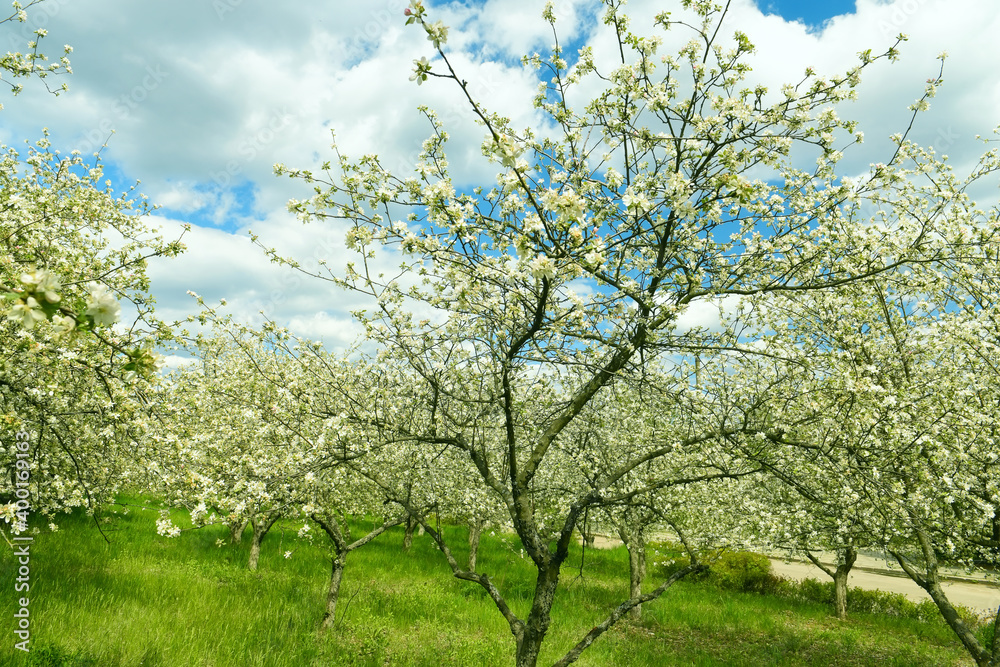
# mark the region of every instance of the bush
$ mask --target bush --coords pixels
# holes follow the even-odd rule
[[[653,572],[663,578],[668,577],[678,570],[689,565],[691,561],[681,546],[675,543],[666,541],[647,542],[647,558]]]
[[[711,562],[706,578],[710,582],[722,589],[746,592],[771,593],[778,587],[778,578],[772,573],[770,561],[767,556],[743,551],[723,551]]]
[[[976,633],[979,640],[988,651],[992,651],[995,639],[994,632],[994,624],[996,615],[995,613],[979,619],[979,627]]]
[[[774,575],[768,557],[750,552],[722,550],[706,557],[705,561],[710,563],[708,571],[691,577],[725,590],[762,593],[833,606],[835,600],[835,587],[833,581],[821,581],[811,578],[796,582]],[[899,593],[850,587],[847,596],[847,613],[865,613],[927,621],[941,621],[940,611],[930,599],[916,603]],[[666,577],[690,563],[690,559],[677,545],[667,542],[650,543],[653,553],[653,564],[658,576]],[[976,631],[984,645],[992,646],[992,618],[984,620],[967,608],[956,605],[956,610],[963,621]]]
[[[925,620],[939,617],[937,607],[930,601],[915,603],[899,593],[894,593],[878,590],[868,590],[850,586],[847,596],[847,608],[849,613],[866,613]],[[835,600],[835,587],[832,581],[821,581],[809,578],[799,583],[791,596],[807,601],[823,604],[833,604]]]
[[[812,602],[823,604],[833,604],[835,600],[835,587],[833,581],[823,582],[813,578],[808,578],[803,580],[796,585],[792,585],[792,597]],[[848,603],[850,603],[850,594]]]
[[[721,550],[708,555],[703,560],[709,564],[709,570],[693,577],[699,580],[706,581],[722,589],[745,592],[776,593],[788,586],[788,582],[772,573],[770,561],[766,556],[749,552]],[[665,577],[690,564],[690,559],[678,546],[668,542],[650,543],[653,554],[653,564],[658,575]]]
[[[848,611],[877,614],[907,618],[920,618],[920,611],[918,605],[899,593],[891,593],[879,590],[868,590],[853,588],[848,591]]]
[[[941,620],[940,612],[932,600],[914,602],[901,593],[895,593],[878,590],[869,590],[850,586],[847,595],[847,605],[848,613],[865,613],[919,620],[925,622]],[[824,582],[809,578],[798,583],[787,581],[773,593],[806,601],[833,605],[835,600],[835,587],[832,581]],[[961,606],[956,606],[956,610],[964,622],[972,628],[981,628],[985,622],[971,610]]]

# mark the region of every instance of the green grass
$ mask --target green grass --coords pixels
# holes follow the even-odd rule
[[[215,546],[216,539],[228,539],[226,527],[210,527],[169,539],[155,535],[156,511],[133,510],[104,525],[111,544],[106,543],[90,518],[80,515],[58,517],[59,533],[39,533],[31,549],[31,654],[14,650],[15,565],[6,546],[0,564],[0,637],[0,665],[65,665],[103,667],[378,665],[512,665],[514,640],[501,616],[479,586],[455,580],[427,536],[417,537],[410,552],[402,552],[402,529],[394,529],[348,557],[336,628],[324,636],[317,635],[329,573],[328,549],[318,535],[314,546],[296,538],[301,522],[280,522],[263,543],[259,572],[246,571],[249,535],[242,545]],[[971,665],[957,640],[942,622],[859,613],[844,623],[832,618],[828,604],[722,590],[706,582],[680,582],[657,601],[646,605],[641,623],[622,621],[586,651],[579,665]],[[578,550],[565,570],[541,664],[551,664],[622,600],[627,589],[627,558],[623,549],[587,552],[583,578],[577,578]],[[484,534],[478,571],[489,573],[518,615],[527,613],[533,585],[533,570],[515,542]],[[447,527],[458,558],[464,558],[465,530]]]

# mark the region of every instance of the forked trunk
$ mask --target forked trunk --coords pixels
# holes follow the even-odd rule
[[[264,517],[260,519],[255,519],[251,518],[250,522],[252,529],[252,539],[248,563],[248,568],[252,571],[256,571],[258,567],[261,545],[263,539],[277,520],[280,515],[276,513],[273,515]]]
[[[341,525],[332,516],[315,513],[309,516],[325,531],[331,541],[335,552],[332,558],[332,568],[327,597],[326,608],[320,627],[321,632],[331,627],[334,623],[337,604],[343,571],[345,567],[347,555],[351,552],[363,546],[388,529],[398,525],[404,521],[403,517],[386,520],[382,525],[375,528],[363,537],[348,544],[345,537],[349,538],[349,533],[346,527],[342,529]]]
[[[847,620],[847,583],[849,574],[857,558],[857,550],[851,545],[838,552],[838,566],[833,569],[808,550],[804,552],[809,561],[833,579],[835,587],[835,612],[838,619]]]
[[[413,539],[414,532],[418,524],[417,520],[410,516],[408,516],[405,523],[405,527],[403,545],[403,549],[408,551],[411,548]]]
[[[857,558],[857,550],[852,546],[848,546],[842,553],[836,570],[833,577],[835,586],[835,605],[837,618],[843,620],[847,620],[847,585],[849,574]]]
[[[321,624],[321,631],[329,629],[334,625],[336,610],[345,562],[344,556],[336,556],[332,558],[332,568],[327,597],[326,608]]]

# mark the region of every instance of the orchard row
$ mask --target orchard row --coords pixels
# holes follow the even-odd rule
[[[857,68],[827,78],[808,69],[803,80],[774,92],[749,82],[750,39],[726,28],[724,9],[709,2],[682,1],[683,20],[661,14],[656,29],[693,38],[675,54],[658,55],[663,39],[633,34],[618,2],[608,1],[604,23],[622,58],[608,64],[584,47],[569,65],[560,47],[524,62],[545,72],[535,105],[549,120],[539,128],[516,128],[475,99],[448,54],[448,29],[414,1],[405,22],[425,31],[436,57],[416,60],[415,82],[442,79],[464,92],[485,133],[483,152],[497,167],[496,182],[468,188],[448,171],[446,127],[426,108],[430,133],[413,174],[390,174],[375,156],[335,156],[319,173],[277,166],[277,173],[312,183],[314,195],[289,207],[314,225],[343,227],[357,260],[342,269],[321,263],[312,273],[335,288],[367,295],[371,307],[355,314],[366,335],[350,353],[337,355],[272,323],[254,329],[208,304],[193,322],[165,325],[153,315],[144,260],[184,249],[145,230],[143,200],[102,188],[100,167],[51,153],[45,139],[22,156],[10,148],[0,164],[0,291],[5,299],[0,364],[0,454],[13,470],[15,432],[32,433],[31,512],[50,515],[80,505],[96,510],[122,489],[153,489],[189,511],[194,526],[225,521],[235,538],[252,526],[249,568],[256,568],[261,540],[281,516],[302,519],[302,533],[328,542],[333,563],[323,627],[332,624],[347,556],[393,525],[423,526],[457,577],[485,590],[510,626],[519,667],[535,665],[572,540],[597,524],[618,534],[630,550],[630,595],[556,664],[569,664],[625,614],[634,615],[681,577],[706,567],[702,555],[723,546],[837,552],[838,613],[845,614],[846,577],[860,548],[886,552],[927,592],[978,665],[996,665],[1000,652],[979,642],[940,588],[939,563],[995,564],[1000,556],[997,408],[1000,403],[1000,246],[996,212],[979,208],[966,193],[998,172],[997,154],[988,151],[968,174],[957,174],[936,154],[896,134],[892,156],[846,178],[837,163],[863,137],[855,123],[838,117],[838,104],[853,97],[863,70],[898,55],[862,53]],[[478,535],[485,529],[513,529],[538,572],[529,612],[518,616],[496,576],[477,567]],[[665,530],[683,542],[691,561],[668,580],[645,585],[645,539]],[[437,523],[443,518],[469,524],[471,556],[460,563]],[[154,349],[182,345],[195,363],[166,374],[158,372]],[[14,475],[0,482],[9,534],[19,531]],[[352,536],[346,519],[362,515],[384,517],[370,533]],[[691,327],[684,315],[699,307],[718,314],[712,325]],[[121,299],[132,301],[136,323],[117,326]],[[940,72],[913,107],[915,117],[935,94]],[[269,257],[309,273],[311,269],[264,247]],[[181,529],[164,516],[157,530],[175,536]],[[592,101],[574,107],[578,90]],[[39,74],[5,65],[13,75]]]

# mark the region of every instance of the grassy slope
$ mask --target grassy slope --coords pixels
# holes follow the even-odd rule
[[[280,523],[264,541],[259,573],[245,571],[248,543],[216,547],[215,540],[229,538],[225,527],[211,527],[168,539],[154,535],[155,511],[134,510],[108,524],[109,546],[86,517],[59,516],[60,532],[38,534],[31,553],[31,655],[13,649],[14,565],[6,546],[0,564],[0,665],[184,666],[431,665],[511,665],[514,640],[498,612],[478,586],[455,580],[426,536],[417,538],[410,553],[402,553],[399,528],[349,556],[336,629],[325,638],[316,636],[330,566],[320,535],[313,546],[296,538],[301,522]],[[957,641],[943,623],[858,615],[844,623],[832,618],[826,606],[758,595],[722,591],[704,584],[681,582],[646,608],[641,624],[622,621],[586,651],[579,665],[971,665]],[[588,551],[582,580],[576,569],[566,569],[541,664],[551,664],[622,599],[627,587],[627,559],[624,550]],[[486,534],[482,543],[479,571],[490,573],[518,614],[527,612],[533,581],[532,570],[517,548]],[[464,530],[453,530],[457,553],[463,557]],[[570,561],[576,568],[580,555],[578,551]]]

